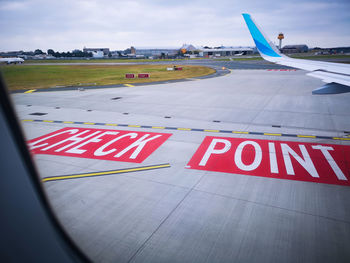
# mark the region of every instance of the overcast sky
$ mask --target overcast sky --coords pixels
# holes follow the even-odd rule
[[[277,38],[278,32],[283,32],[285,36],[283,44],[306,44],[311,47],[319,46],[324,47],[350,46],[350,0],[344,0],[265,0],[189,0],[185,1],[179,0],[111,0],[61,0],[57,1],[43,0],[0,0],[0,51],[21,50],[30,51],[38,48],[44,51],[50,48],[56,51],[69,51],[86,47],[107,47],[113,50],[125,49],[131,46],[140,47],[179,47],[184,43],[188,43],[198,46],[204,45],[213,46],[254,46],[253,42],[241,14],[245,12],[250,13],[258,24],[262,27],[271,40],[278,42]]]

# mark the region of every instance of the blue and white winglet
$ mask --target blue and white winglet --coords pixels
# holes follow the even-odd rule
[[[348,64],[334,63],[300,59],[294,59],[281,54],[274,44],[270,41],[260,28],[255,22],[249,14],[242,14],[258,50],[261,56],[268,61],[279,64],[310,71],[307,75],[318,78],[327,83],[327,84],[317,89],[313,90],[312,94],[334,94],[350,92],[350,65]]]

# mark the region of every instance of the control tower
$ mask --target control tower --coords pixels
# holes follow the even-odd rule
[[[284,39],[284,34],[283,33],[279,33],[278,37],[277,37],[279,40],[279,50],[281,50],[282,46],[282,39]]]

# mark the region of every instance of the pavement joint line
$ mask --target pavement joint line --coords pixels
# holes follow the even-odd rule
[[[69,175],[56,176],[48,177],[42,179],[42,182],[55,181],[60,180],[73,179],[91,177],[102,176],[114,174],[118,174],[134,172],[150,170],[165,168],[167,168],[171,167],[169,163],[165,163],[167,164],[163,164],[155,165],[138,167],[113,170],[97,172],[86,173]]]
[[[270,136],[302,138],[317,139],[340,140],[346,141],[350,141],[350,137],[348,135],[344,137],[323,136],[311,135],[300,135],[296,134],[278,133],[257,132],[251,131],[236,131],[226,130],[204,129],[194,128],[172,127],[160,126],[138,125],[128,124],[106,123],[83,122],[73,121],[66,121],[50,120],[28,119],[22,119],[21,122],[38,122],[51,123],[74,124],[87,125],[91,125],[102,126],[100,125],[109,126],[130,127],[134,128],[153,129],[174,130],[183,131],[202,132],[223,133],[242,134],[251,135]]]
[[[195,189],[195,191],[217,196],[225,197],[225,198],[237,200],[254,204],[261,206],[269,207],[283,210],[290,211],[297,213],[306,215],[314,217],[318,217],[323,218],[329,220],[350,224],[350,222],[346,220],[334,218],[322,215],[319,215],[302,211],[303,210],[292,209],[274,205],[257,201],[255,201],[247,199],[239,198],[232,196],[224,194],[216,193],[208,191],[203,190]]]
[[[196,191],[196,188],[204,176],[203,174],[199,179],[188,191],[184,196],[160,223],[158,226],[139,247],[129,259],[127,262],[128,263],[132,262],[135,257],[142,251],[151,238],[155,235],[164,224],[174,213],[182,204],[187,197],[194,191]]]

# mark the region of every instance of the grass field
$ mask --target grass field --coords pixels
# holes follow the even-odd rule
[[[98,85],[121,84],[171,80],[176,79],[189,78],[211,74],[216,70],[202,66],[184,66],[182,71],[167,71],[166,67],[171,67],[174,65],[70,65],[66,66],[58,65],[12,65],[10,66],[2,66],[1,69],[5,80],[10,90],[15,90],[36,89],[60,86],[87,86]],[[125,79],[125,73],[150,73],[150,79]]]

